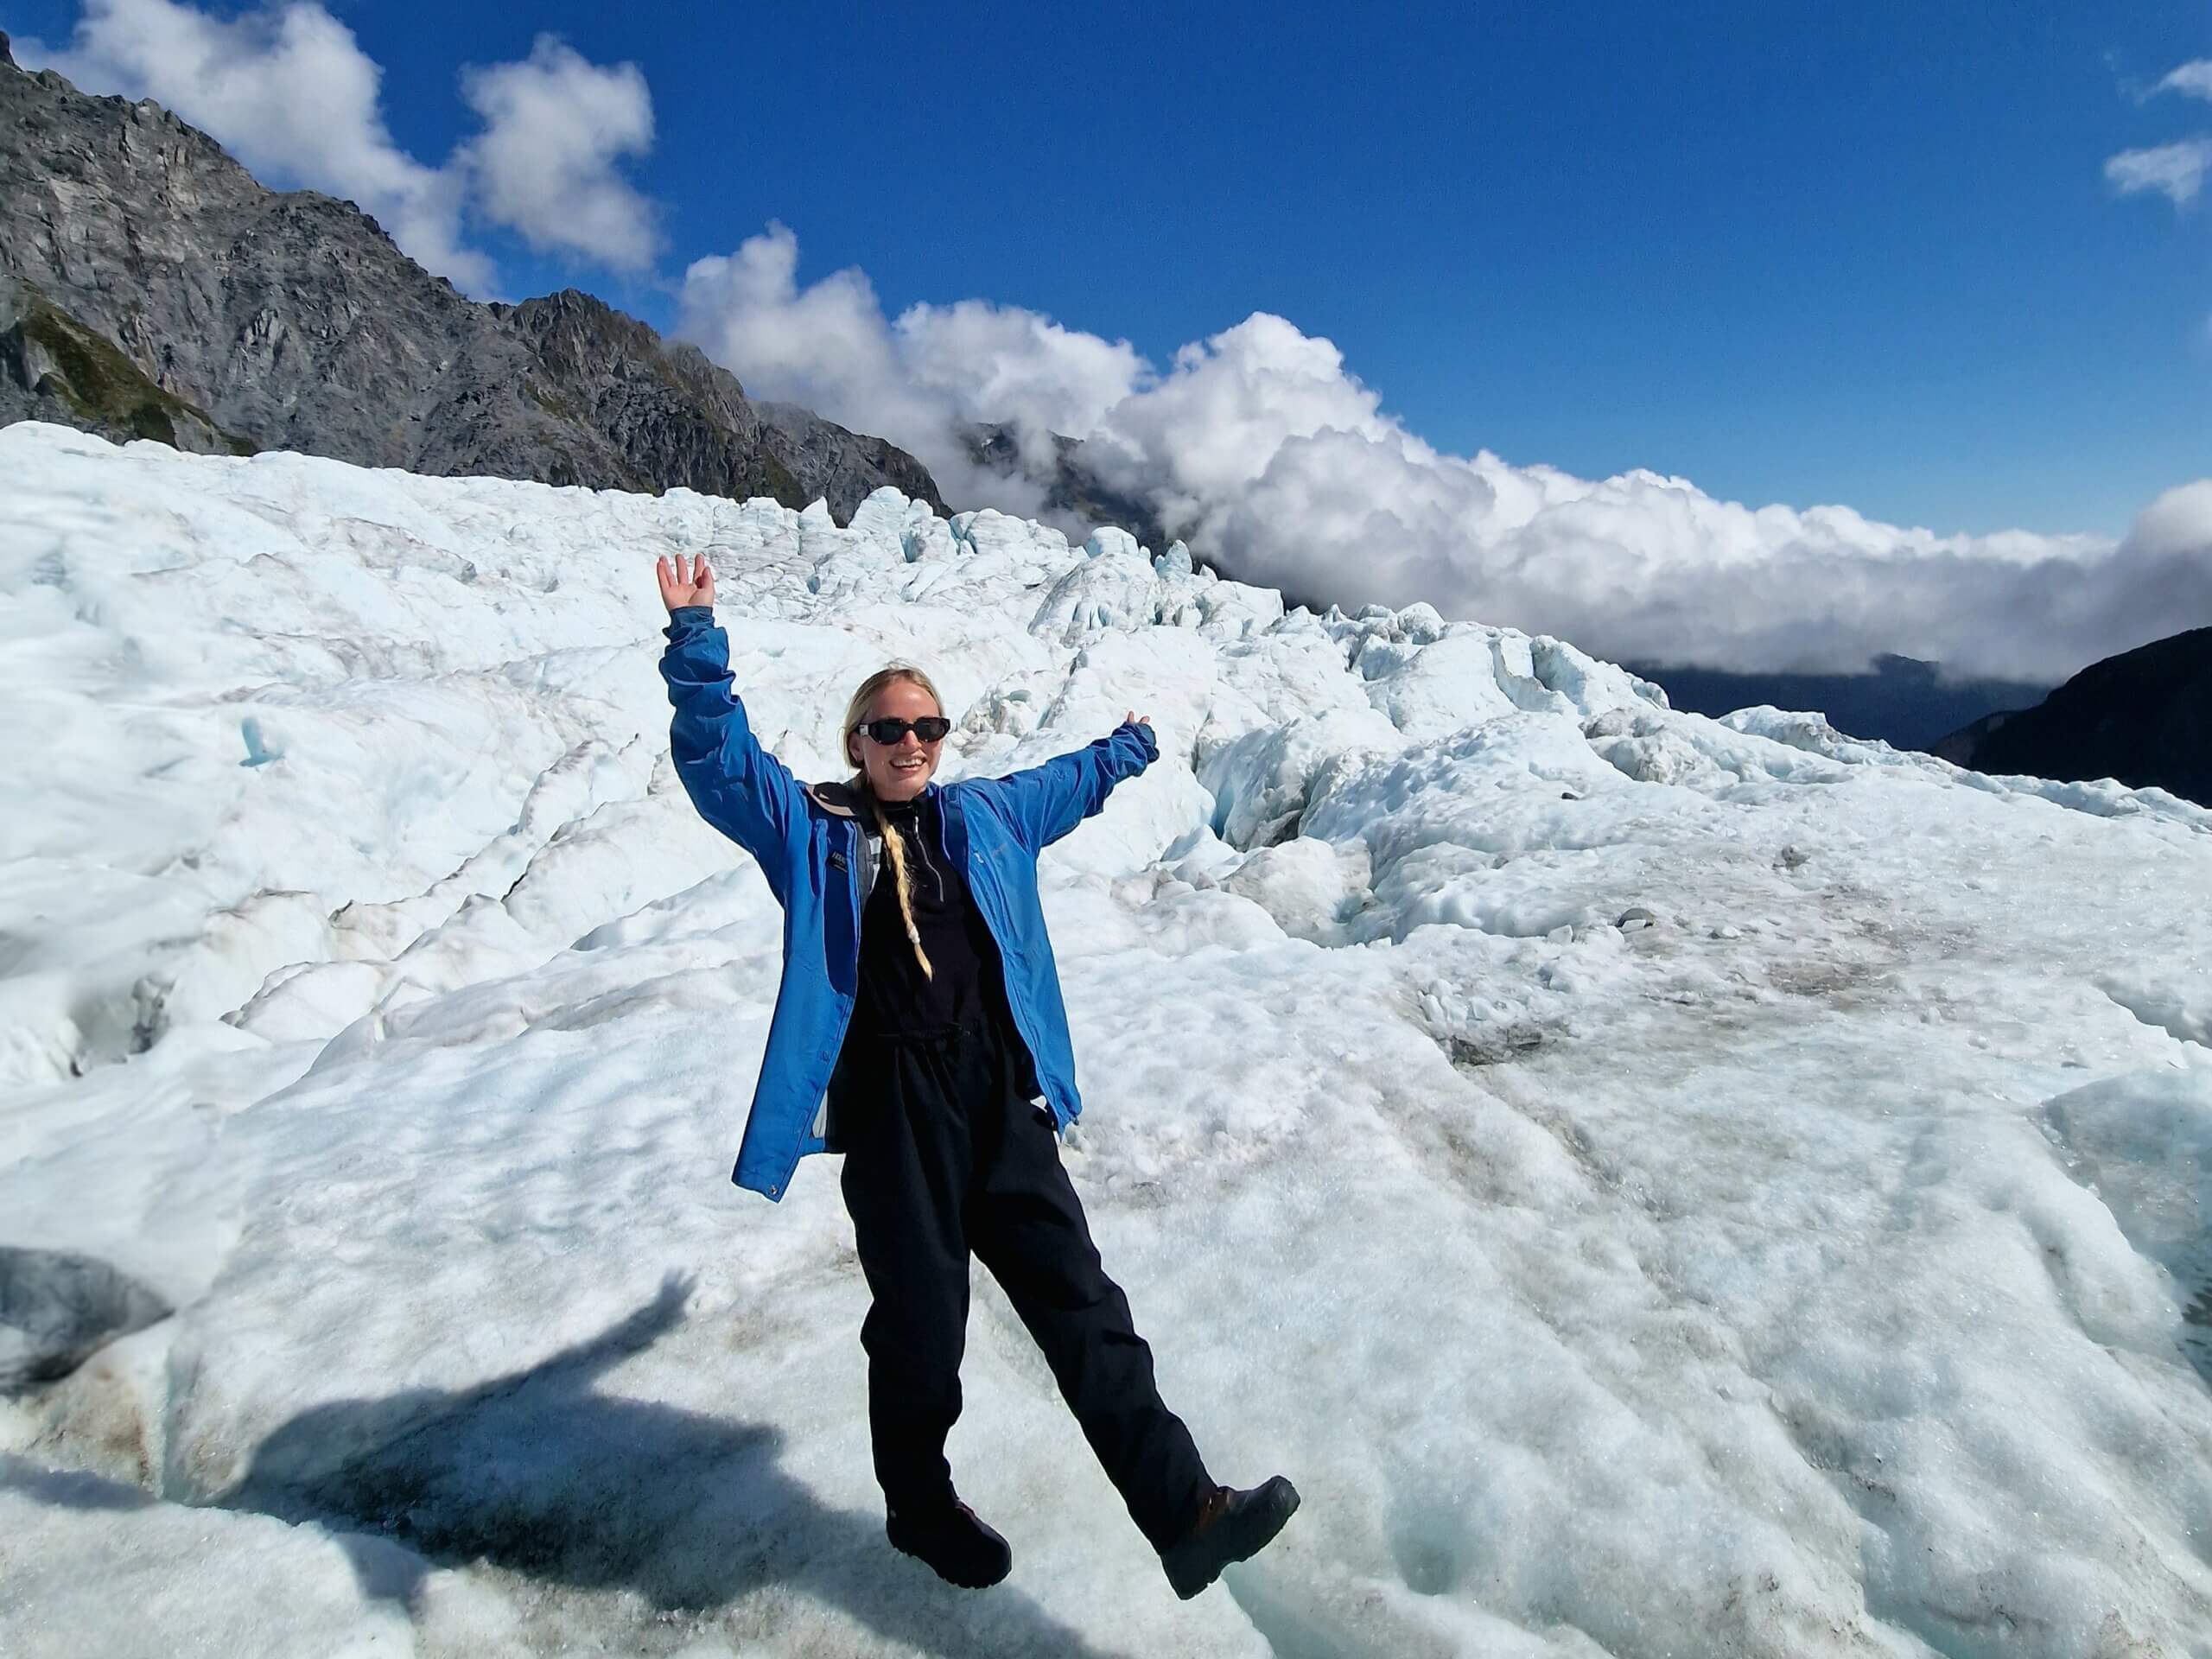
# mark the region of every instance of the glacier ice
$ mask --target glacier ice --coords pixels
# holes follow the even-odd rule
[[[2155,791],[1978,777],[1771,709],[1705,721],[1571,645],[1411,608],[1317,615],[1103,529],[1085,543],[988,512],[943,520],[882,492],[845,527],[775,505],[375,473],[293,455],[207,460],[24,423],[0,432],[0,733],[11,797],[0,823],[0,1244],[98,1257],[176,1309],[0,1409],[0,1644],[22,1654],[169,1652],[180,1628],[223,1652],[1159,1654],[2185,1654],[2212,1642],[2212,1408],[2203,1365],[2212,815]],[[1176,1406],[1225,1478],[1288,1471],[1308,1501],[1276,1548],[1187,1607],[1170,1596],[1001,1297],[979,1281],[954,1459],[963,1491],[1015,1544],[1009,1585],[963,1601],[883,1547],[866,1444],[861,1285],[831,1166],[810,1164],[778,1208],[726,1182],[776,982],[780,916],[743,854],[701,825],[667,772],[654,557],[705,552],[755,728],[802,775],[830,775],[843,696],[887,657],[930,666],[957,718],[948,767],[1011,769],[1148,712],[1163,759],[1045,861],[1087,1110],[1065,1155]]]

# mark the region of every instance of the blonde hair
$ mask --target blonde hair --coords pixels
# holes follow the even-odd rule
[[[928,676],[918,667],[895,663],[880,669],[863,681],[849,702],[842,730],[843,750],[848,761],[856,768],[852,786],[868,801],[894,875],[897,899],[909,942],[926,979],[933,979],[933,968],[923,948],[912,904],[912,876],[902,837],[891,824],[868,780],[865,767],[857,753],[857,729],[877,696],[893,683],[903,682],[913,684],[929,695],[942,715],[944,702]]]

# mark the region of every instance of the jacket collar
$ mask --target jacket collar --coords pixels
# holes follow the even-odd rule
[[[831,814],[849,818],[857,818],[861,803],[860,793],[843,779],[824,781],[804,785],[804,792],[815,804]]]
[[[817,804],[835,816],[859,820],[866,805],[865,797],[845,779],[832,779],[805,785],[805,793]],[[934,800],[939,794],[942,787],[932,779],[925,787],[924,794]]]

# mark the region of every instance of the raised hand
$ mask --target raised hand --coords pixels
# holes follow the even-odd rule
[[[680,553],[672,558],[664,556],[657,560],[656,569],[661,600],[671,615],[676,609],[688,606],[712,606],[715,602],[714,575],[703,555],[696,556],[688,560]]]
[[[1141,716],[1137,715],[1133,709],[1125,713],[1124,724],[1139,724],[1150,725],[1149,715]]]

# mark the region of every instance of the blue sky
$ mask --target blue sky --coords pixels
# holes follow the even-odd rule
[[[656,138],[626,174],[662,210],[662,280],[780,219],[799,235],[802,281],[858,264],[893,314],[910,302],[985,296],[1134,346],[1154,362],[1262,308],[1332,340],[1386,408],[1435,445],[1600,476],[1637,465],[1688,475],[1713,494],[1754,502],[1847,502],[1872,517],[1939,529],[2119,531],[2155,493],[2212,469],[2212,223],[2152,194],[2118,200],[2101,173],[2106,157],[2212,126],[2204,104],[2134,96],[2180,61],[2212,55],[2212,6],[2030,4],[2003,10],[1916,5],[1451,6],[1378,22],[1363,10],[1219,6],[1165,22],[1147,9],[1041,7],[984,19],[964,8],[478,6],[340,1],[331,7],[383,70],[384,116],[400,148],[435,164],[475,124],[456,86],[461,65],[518,59],[548,30],[595,62],[635,61],[651,86]],[[480,234],[515,295],[576,281],[667,327],[676,317],[666,282],[530,254],[511,235]],[[66,41],[77,6],[7,0],[0,17],[12,32]]]
[[[54,64],[90,91],[155,97],[211,132],[264,179],[359,200],[416,258],[482,298],[582,285],[700,345],[758,395],[797,401],[920,455],[950,503],[1049,515],[1041,484],[975,467],[964,423],[1011,420],[1039,459],[1047,430],[1083,436],[1096,469],[1161,524],[1237,573],[1344,605],[1426,601],[1624,657],[1759,671],[1853,671],[1885,650],[2012,678],[2050,678],[2212,614],[2212,3],[2115,7],[1456,6],[1427,10],[1031,8],[1017,15],[842,7],[479,7],[330,0],[245,10],[184,0],[0,0],[24,61]]]

